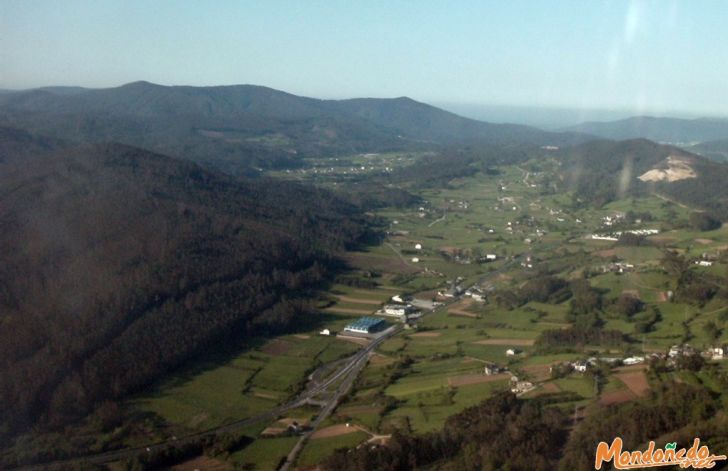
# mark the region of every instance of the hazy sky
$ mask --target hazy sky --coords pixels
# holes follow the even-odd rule
[[[697,113],[728,114],[728,2],[703,0],[607,1],[590,0],[410,1],[310,1],[258,0],[254,1],[0,0],[0,88],[25,88],[49,85],[114,86],[141,79],[163,84],[210,85],[248,83],[265,85],[303,95],[327,98],[363,96],[390,97],[406,95],[424,102],[628,109],[647,112],[683,111]]]

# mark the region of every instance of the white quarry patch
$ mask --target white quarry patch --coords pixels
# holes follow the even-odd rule
[[[696,173],[690,165],[690,161],[686,158],[674,156],[669,156],[664,163],[668,168],[655,168],[648,171],[637,178],[643,181],[650,181],[654,182],[659,181],[665,181],[672,182],[697,177]]]

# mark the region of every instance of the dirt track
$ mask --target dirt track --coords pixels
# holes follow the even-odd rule
[[[442,334],[439,332],[420,332],[418,333],[412,334],[411,337],[418,338],[424,337],[429,338],[439,337]]]
[[[457,387],[491,382],[508,379],[511,375],[507,373],[502,374],[491,375],[477,374],[462,375],[448,378],[448,385],[452,387]]]
[[[337,424],[317,430],[311,435],[311,439],[316,439],[329,438],[343,435],[353,433],[361,431],[357,428],[352,426],[348,427],[344,424]]]
[[[482,345],[490,345],[513,346],[534,346],[535,340],[533,339],[483,339],[472,343]]]

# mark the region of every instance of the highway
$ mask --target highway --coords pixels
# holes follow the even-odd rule
[[[302,406],[310,399],[325,391],[340,379],[344,379],[331,400],[325,405],[314,424],[313,430],[318,423],[318,419],[331,413],[335,408],[340,398],[343,394],[341,387],[346,384],[351,385],[359,372],[364,365],[369,354],[383,342],[401,331],[401,326],[393,326],[356,353],[350,357],[349,361],[335,373],[328,377],[321,383],[303,392],[291,401],[276,407],[264,413],[244,419],[239,420],[203,431],[139,447],[127,448],[94,454],[83,455],[50,462],[10,469],[35,470],[46,470],[58,466],[79,462],[85,462],[99,464],[133,458],[138,455],[162,450],[170,446],[186,444],[207,436],[228,432],[233,432],[241,428],[266,420],[273,420],[289,410]],[[478,284],[482,284],[489,279],[511,268],[525,257],[525,253],[508,261],[497,269],[485,274],[478,280]],[[289,456],[283,469],[287,469],[294,460],[308,437],[304,435]],[[443,303],[445,307],[457,301],[461,298],[457,296]]]
[[[393,326],[382,334],[374,339],[370,343],[350,357],[349,361],[336,372],[314,387],[305,391],[293,400],[261,414],[226,424],[203,431],[139,447],[127,448],[94,454],[78,456],[71,458],[11,469],[34,470],[44,470],[77,462],[83,462],[99,464],[133,458],[139,454],[155,452],[174,445],[180,445],[194,441],[204,437],[227,432],[231,432],[264,420],[272,420],[289,410],[302,406],[310,399],[325,391],[333,384],[343,377],[343,384],[351,384],[361,368],[365,365],[368,355],[385,340],[395,335],[401,330],[401,326]],[[332,400],[324,407],[324,411],[330,409],[329,413],[334,409],[339,399],[343,393],[339,394],[340,387]]]

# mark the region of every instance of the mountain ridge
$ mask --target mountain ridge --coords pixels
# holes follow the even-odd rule
[[[229,85],[209,87],[167,86],[139,81],[117,87],[102,89],[73,89],[48,87],[0,95],[0,125],[25,129],[52,137],[68,139],[81,143],[115,141],[179,157],[184,157],[233,173],[247,172],[252,168],[296,167],[301,158],[341,155],[364,152],[412,151],[441,146],[480,143],[494,144],[563,145],[587,140],[586,136],[570,133],[551,133],[527,126],[489,123],[468,119],[407,97],[389,99],[365,98],[342,100],[325,100],[300,96],[258,85]]]
[[[612,121],[596,121],[586,122],[563,128],[564,131],[581,132],[604,138],[621,140],[639,138],[644,138],[659,142],[680,145],[690,145],[700,142],[728,139],[728,119],[707,117],[690,119],[647,116],[633,116],[633,117]]]

